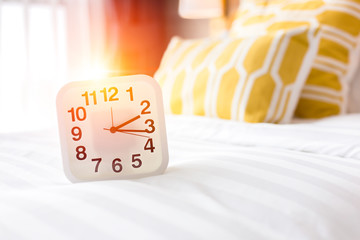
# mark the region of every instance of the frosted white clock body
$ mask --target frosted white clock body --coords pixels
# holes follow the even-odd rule
[[[105,79],[98,81],[85,81],[68,83],[59,92],[57,96],[57,109],[59,130],[64,170],[67,177],[73,182],[82,181],[116,179],[127,179],[144,177],[163,173],[168,165],[168,151],[164,115],[161,90],[157,82],[151,77],[144,75],[128,76]]]

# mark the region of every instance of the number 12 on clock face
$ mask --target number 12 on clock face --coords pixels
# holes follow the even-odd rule
[[[73,182],[82,181],[115,179],[126,179],[144,177],[163,173],[168,163],[168,153],[163,106],[161,90],[156,81],[147,75],[135,75],[131,76],[112,78],[99,81],[91,81],[73,82],[66,85],[59,91],[57,98],[57,113],[64,169],[66,176]]]

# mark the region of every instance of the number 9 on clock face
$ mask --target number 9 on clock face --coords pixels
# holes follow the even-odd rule
[[[129,76],[105,79],[98,81],[92,81],[72,82],[64,86],[57,95],[57,109],[60,139],[65,174],[73,182],[82,181],[115,179],[126,179],[144,177],[163,173],[168,163],[168,154],[166,134],[161,90],[154,78],[144,75]]]

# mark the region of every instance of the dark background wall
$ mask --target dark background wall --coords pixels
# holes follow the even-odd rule
[[[106,18],[106,53],[111,59],[111,69],[116,70],[116,75],[140,74],[153,75],[159,65],[162,55],[166,48],[168,43],[172,36],[177,35],[186,38],[190,38],[207,36],[209,32],[208,20],[188,20],[180,18],[178,14],[178,0],[106,0],[105,14]]]

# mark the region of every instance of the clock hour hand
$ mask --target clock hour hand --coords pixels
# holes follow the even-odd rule
[[[124,126],[130,123],[135,121],[140,118],[140,115],[138,115],[133,118],[117,126],[113,127],[110,128],[110,132],[113,133],[114,133]]]

